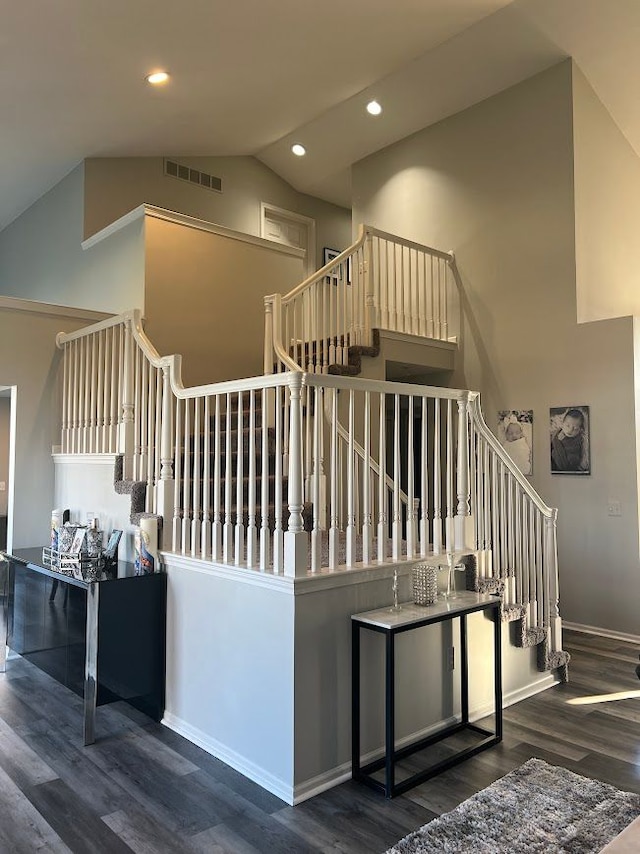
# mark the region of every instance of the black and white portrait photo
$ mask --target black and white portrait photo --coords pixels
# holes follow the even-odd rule
[[[498,412],[498,440],[502,446],[523,474],[531,476],[533,469],[532,448],[533,410],[503,410]]]
[[[551,470],[552,474],[576,474],[587,475],[591,474],[590,455],[589,426],[589,406],[581,406],[557,407],[550,408],[550,444]]]

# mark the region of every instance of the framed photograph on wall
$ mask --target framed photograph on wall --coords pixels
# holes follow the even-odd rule
[[[589,405],[554,407],[550,408],[550,461],[552,474],[568,474],[587,475],[591,474],[590,453],[590,428]]]
[[[498,430],[497,435],[500,443],[523,474],[530,476],[533,472],[533,443],[532,439],[533,421],[533,410],[500,410],[498,414]]]
[[[323,247],[323,266],[328,264],[341,254],[341,250],[334,249],[327,247]],[[327,284],[331,284],[338,285],[338,268],[335,268],[327,278]]]

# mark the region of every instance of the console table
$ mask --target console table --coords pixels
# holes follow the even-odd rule
[[[42,566],[42,549],[20,549],[7,556],[7,563],[0,564],[0,593],[6,642],[0,641],[0,671],[5,669],[7,647],[31,662],[84,699],[84,745],[95,742],[95,718],[97,706],[122,699],[159,721],[164,711],[165,659],[166,579],[165,573],[135,576],[133,564],[120,562],[112,573],[102,573],[97,581],[83,581]]]
[[[463,591],[454,598],[441,599],[431,606],[418,606],[411,603],[404,604],[396,611],[389,607],[352,615],[352,777],[384,793],[389,799],[502,740],[501,636],[500,599],[496,596]],[[395,639],[398,634],[435,624],[455,620],[459,620],[460,636],[460,648],[461,720],[445,727],[434,734],[398,749],[395,745]],[[360,748],[360,648],[362,630],[384,634],[385,640],[385,756],[361,767]],[[467,623],[467,615],[482,611],[493,620],[494,700],[494,728],[492,732],[469,722]],[[465,730],[483,736],[472,745],[460,748],[456,752],[399,782],[395,783],[395,766],[398,761]],[[443,678],[439,662],[434,668],[433,678]],[[384,768],[384,782],[372,776]],[[421,678],[430,676],[428,671]]]

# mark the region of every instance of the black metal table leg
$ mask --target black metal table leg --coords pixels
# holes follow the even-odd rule
[[[352,777],[357,778],[360,772],[360,626],[356,622],[352,622]]]
[[[467,619],[466,614],[460,615],[460,630],[461,684],[461,722],[466,725],[469,721],[469,702],[468,679],[468,650]]]
[[[395,762],[395,657],[395,636],[393,632],[388,632],[385,637],[386,673],[385,685],[386,705],[386,742],[385,765],[385,793],[387,798],[393,797],[395,784],[394,766]]]

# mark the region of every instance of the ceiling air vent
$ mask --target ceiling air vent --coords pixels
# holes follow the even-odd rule
[[[197,185],[204,188],[218,192],[222,192],[222,179],[218,177],[197,170],[169,159],[164,159],[164,171],[166,175]]]

